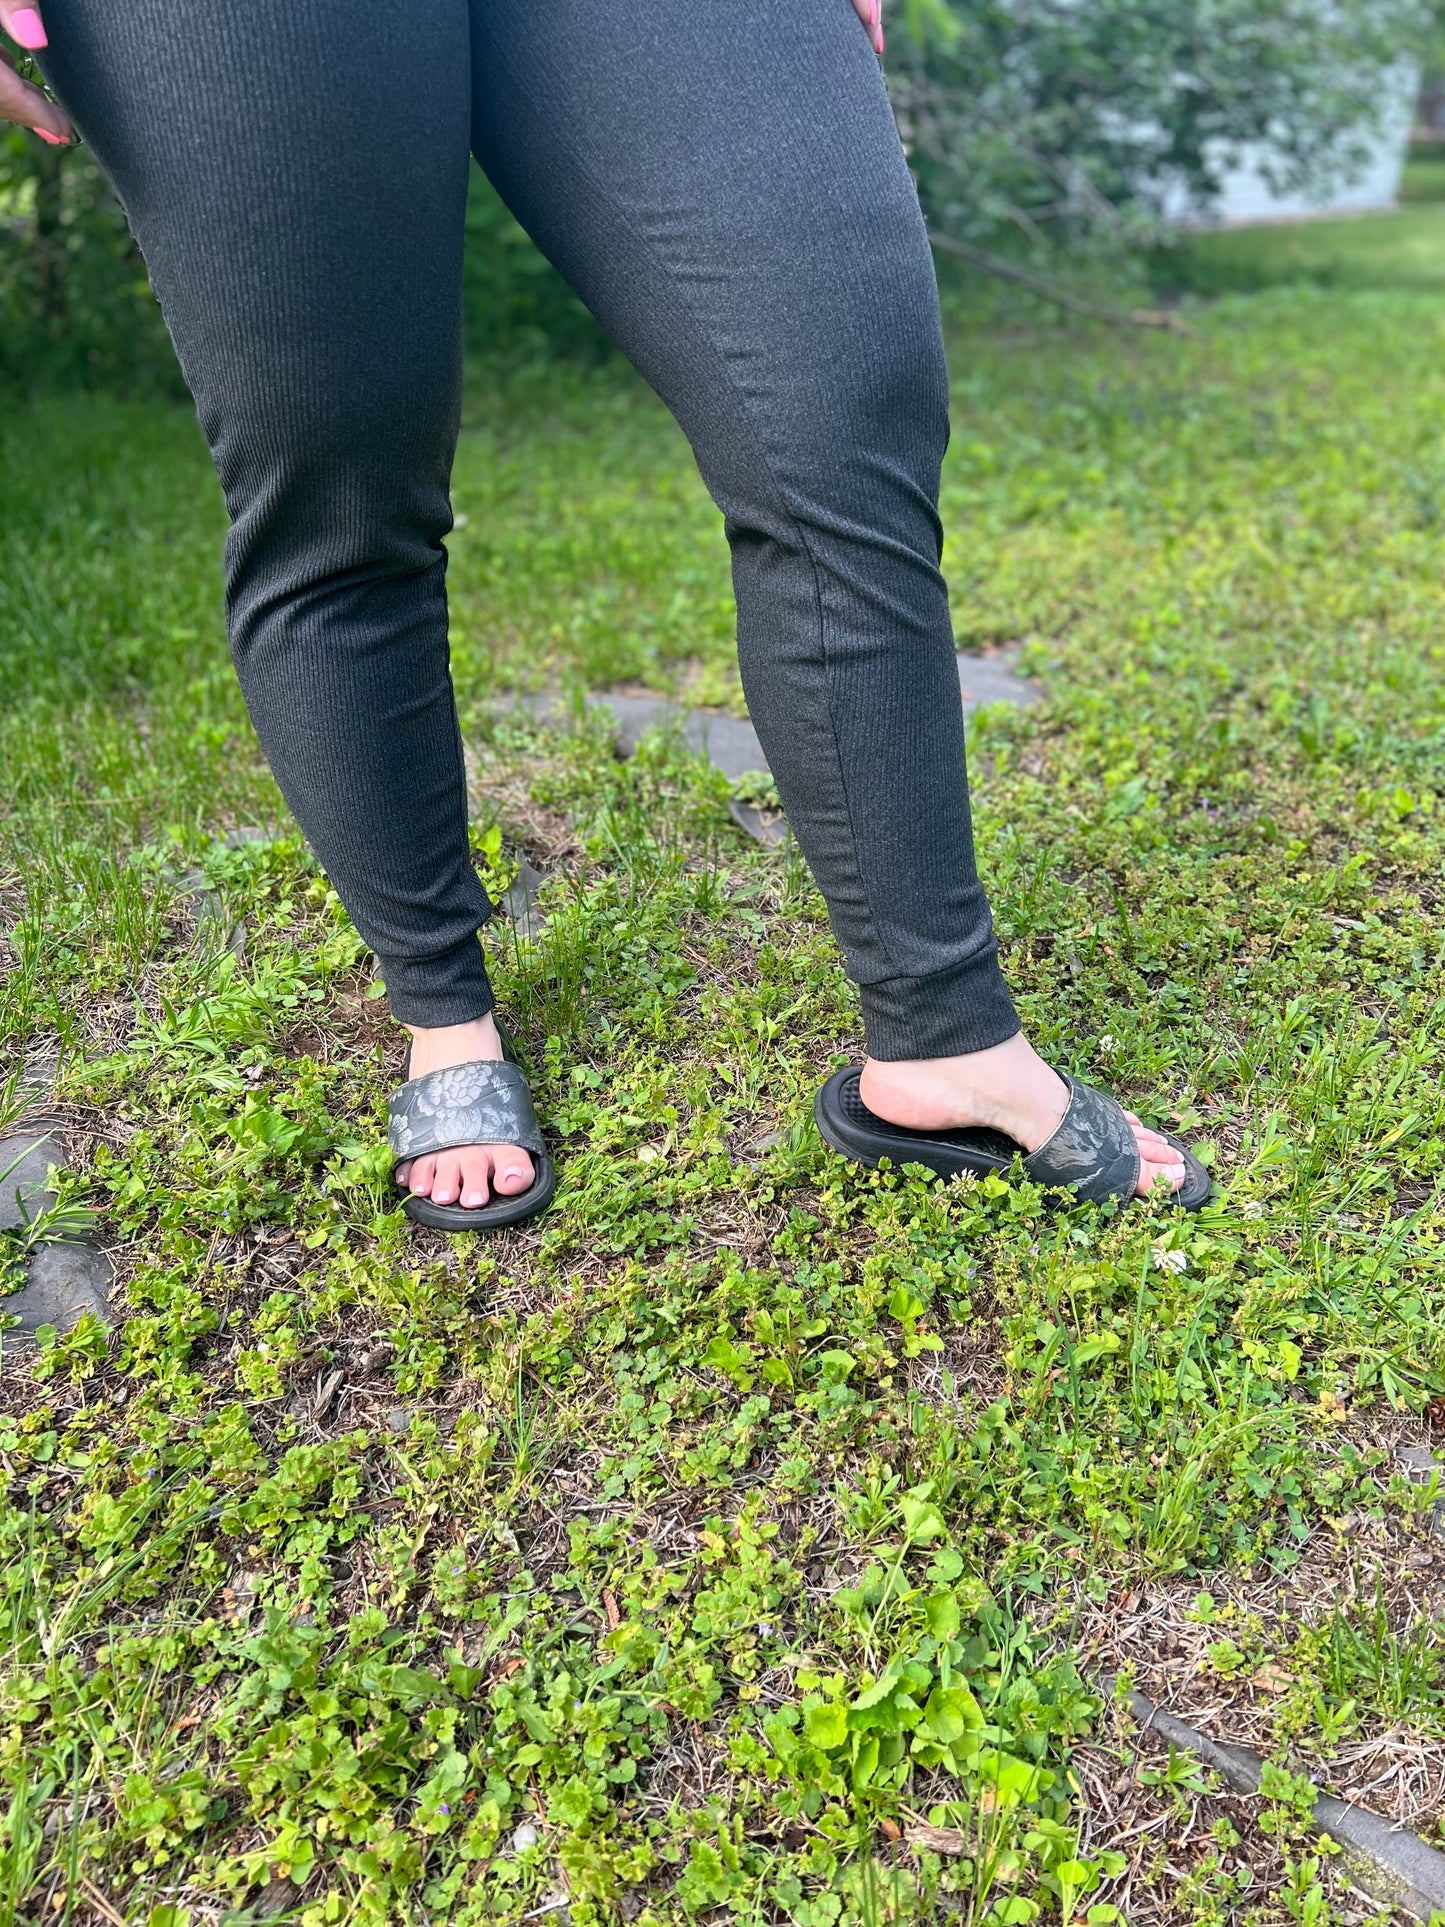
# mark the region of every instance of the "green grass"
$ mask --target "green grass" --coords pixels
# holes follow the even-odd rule
[[[1095,1682],[1122,1657],[1090,1632],[1126,1596],[1309,1582],[1289,1627],[1230,1621],[1209,1649],[1242,1694],[1272,1654],[1312,1684],[1262,1712],[1279,1761],[1330,1777],[1336,1746],[1441,1717],[1433,1620],[1407,1587],[1345,1586],[1372,1531],[1407,1565],[1425,1530],[1390,1450],[1445,1387],[1440,876],[1445,858],[1445,331],[1405,228],[1329,290],[1297,281],[1188,308],[1189,333],[1153,338],[1020,322],[954,330],[955,431],[942,498],[957,627],[965,644],[1023,641],[1048,701],[978,718],[972,744],[980,841],[1009,974],[1040,1047],[1206,1147],[1221,1193],[1198,1219],[1051,1209],[1025,1181],[942,1188],[912,1174],[859,1175],[823,1150],[808,1119],[818,1080],[860,1048],[855,1008],[807,875],[733,830],[722,781],[663,741],[624,766],[594,734],[534,732],[496,710],[500,686],[641,679],[736,702],[725,547],[679,434],[621,367],[473,374],[455,484],[454,645],[475,777],[477,861],[500,884],[524,848],[551,871],[539,943],[494,926],[488,947],[563,1168],[558,1209],[532,1229],[493,1241],[415,1233],[392,1207],[381,1124],[400,1055],[363,950],[261,767],[225,657],[216,569],[223,521],[193,418],[178,406],[54,395],[9,404],[0,433],[0,637],[4,1062],[58,1046],[78,1168],[69,1201],[95,1209],[121,1274],[128,1320],[111,1345],[84,1327],[1,1380],[7,1654],[0,1686],[0,1919],[242,1922],[280,1905],[305,1922],[522,1921],[727,1919],[827,1927],[895,1920],[1170,1919],[1351,1919],[1342,1881],[1302,1851],[1291,1781],[1248,1835],[1206,1819],[1189,1847],[1087,1821],[1072,1749],[1108,1727]],[[239,963],[176,885],[192,864],[248,933]],[[1187,1799],[1157,1772],[1137,1800]]]
[[[1154,256],[1150,267],[1157,288],[1164,292],[1215,295],[1300,283],[1327,289],[1440,291],[1445,285],[1445,153],[1423,148],[1409,158],[1401,186],[1399,212],[1383,215],[1328,217],[1297,224],[1248,227],[1192,236]]]

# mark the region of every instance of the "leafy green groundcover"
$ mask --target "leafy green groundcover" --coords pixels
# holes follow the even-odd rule
[[[1296,1845],[1300,1782],[1274,1780],[1273,1845],[1204,1816],[1187,1847],[1081,1835],[1080,1764],[1102,1702],[1074,1629],[1134,1590],[1329,1564],[1349,1520],[1408,1534],[1428,1496],[1393,1475],[1391,1445],[1445,1388],[1440,1299],[1442,758],[1439,319],[1428,298],[1291,291],[1219,304],[1176,341],[997,331],[955,344],[957,428],[944,491],[959,632],[1026,643],[1049,701],[979,719],[973,742],[980,841],[1009,972],[1040,1048],[1207,1147],[1224,1185],[1198,1219],[1054,1209],[1024,1180],[939,1187],[912,1173],[856,1174],[823,1150],[807,1120],[818,1079],[858,1047],[854,1007],[806,874],[732,829],[722,781],[664,742],[623,766],[587,728],[551,737],[494,713],[492,687],[553,674],[730,688],[724,552],[683,448],[654,405],[614,368],[474,396],[457,477],[455,643],[474,772],[477,863],[499,892],[524,848],[550,872],[540,940],[487,940],[564,1168],[557,1211],[530,1229],[487,1242],[416,1233],[394,1210],[380,1125],[400,1055],[362,947],[270,790],[228,675],[213,576],[220,519],[191,421],[168,407],[51,399],[9,418],[0,466],[5,682],[5,1062],[58,1045],[78,1167],[61,1205],[94,1210],[121,1272],[129,1317],[113,1344],[84,1327],[5,1376],[4,1900],[23,1919],[378,1921],[791,1919],[806,1927],[896,1919],[1179,1918],[1349,1918],[1342,1881]],[[1341,1746],[1374,1741],[1403,1704],[1439,1735],[1435,1595],[1385,1605],[1323,1582],[1306,1624],[1212,1641],[1208,1667],[1319,1674],[1314,1704],[1296,1695],[1278,1764],[1329,1778]],[[200,926],[175,877],[199,865],[226,913]],[[1141,1794],[1184,1798],[1166,1769]]]

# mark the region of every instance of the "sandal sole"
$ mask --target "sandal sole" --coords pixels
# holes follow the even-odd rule
[[[1027,1155],[1023,1147],[1000,1132],[980,1127],[934,1132],[911,1131],[875,1116],[861,1098],[859,1068],[850,1066],[830,1077],[814,1098],[814,1118],[822,1138],[835,1152],[873,1169],[886,1157],[894,1164],[917,1163],[944,1179],[959,1175],[1007,1174],[1016,1159]],[[1174,1137],[1165,1137],[1186,1163],[1185,1182],[1170,1200],[1175,1208],[1194,1211],[1206,1204],[1212,1193],[1212,1178],[1194,1154]]]

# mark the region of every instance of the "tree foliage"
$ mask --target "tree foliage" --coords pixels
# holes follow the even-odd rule
[[[26,131],[0,123],[0,378],[30,382],[43,375],[71,383],[180,388],[163,327],[123,214],[87,150],[47,147]]]
[[[1181,201],[1207,207],[1233,157],[1267,142],[1277,187],[1322,191],[1355,166],[1414,60],[1440,41],[1445,0],[901,0],[890,18],[888,81],[931,229],[984,266],[1009,237],[1034,253],[1156,238]],[[75,381],[174,386],[178,379],[139,256],[99,170],[85,149],[49,149],[21,130],[0,127],[0,377],[33,379],[41,370]],[[465,297],[468,345],[473,352],[594,354],[599,331],[478,176],[469,208]]]
[[[890,89],[931,226],[974,242],[1012,234],[1035,246],[1154,237],[1183,204],[1206,209],[1217,196],[1223,172],[1245,152],[1267,149],[1266,171],[1275,189],[1322,193],[1357,169],[1384,117],[1397,104],[1436,23],[1430,0],[904,0],[889,48]]]

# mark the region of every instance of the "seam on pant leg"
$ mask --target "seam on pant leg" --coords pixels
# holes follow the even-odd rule
[[[807,561],[812,578],[825,687],[825,699],[840,792],[844,802],[856,875],[862,899],[869,908],[875,939],[888,958],[890,969],[881,980],[909,974],[904,971],[884,927],[872,920],[870,902],[859,854],[861,846],[834,714],[834,688],[820,566],[799,520],[788,503],[725,360],[678,285],[678,279],[645,238],[638,234],[619,198],[593,171],[568,141],[554,136],[573,167],[611,209],[634,248],[658,270],[681,314],[685,316],[695,336],[718,373],[740,429],[748,441],[773,494],[774,502]],[[545,120],[539,100],[523,80],[520,84],[535,114]]]

